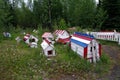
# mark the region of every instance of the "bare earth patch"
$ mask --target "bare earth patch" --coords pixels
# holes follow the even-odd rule
[[[105,77],[99,80],[120,80],[120,47],[114,46],[103,45],[102,48],[105,53],[109,55],[111,59],[114,63],[113,62],[113,67],[110,72],[110,74],[109,74]]]

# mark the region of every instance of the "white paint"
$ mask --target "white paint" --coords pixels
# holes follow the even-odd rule
[[[76,40],[82,42],[80,41],[87,42],[88,43],[87,50],[87,57],[88,61],[95,63],[97,62],[95,61],[98,61],[100,57],[99,52],[99,43],[94,39],[90,41],[79,38],[77,38],[73,36],[72,35],[72,39]],[[84,47],[81,46],[75,43],[71,42],[71,49],[83,58],[84,58]],[[92,49],[92,50],[91,51],[91,49]]]
[[[8,32],[3,32],[4,37],[11,37],[11,34]]]
[[[88,44],[91,42],[88,40],[86,40],[81,38],[75,37],[73,35],[72,39],[85,43]]]
[[[92,43],[92,52],[93,62],[96,63],[96,54],[97,54],[94,48],[94,45]],[[96,46],[95,45],[95,47],[96,47]]]
[[[22,40],[19,36],[14,39],[18,42],[16,43],[18,43]]]
[[[53,37],[52,33],[48,32],[45,32],[42,36],[42,38],[48,38],[52,40],[54,39],[54,35]]]
[[[114,32],[91,32],[90,34],[94,36],[96,39],[100,39],[104,40],[115,41],[119,43],[117,44],[120,44],[119,41],[119,37],[120,33],[119,33],[114,30]]]
[[[35,42],[31,42],[30,45],[31,48],[37,48],[37,43]]]
[[[36,44],[38,42],[38,38],[34,37],[36,36],[30,35],[30,39],[35,39]]]
[[[27,44],[31,43],[29,42],[30,38],[29,38],[24,42]]]
[[[51,57],[49,56],[55,56],[55,52],[54,47],[48,46],[44,51],[43,49],[45,56]],[[48,55],[48,51],[52,51],[52,54],[50,55]]]
[[[65,39],[70,37],[69,33],[68,32],[64,30],[59,30],[61,31],[60,34],[55,34],[55,32],[53,33],[57,36],[55,40],[58,41],[60,39]],[[61,33],[62,31],[62,35]],[[58,33],[59,33],[59,32],[58,31]]]
[[[41,46],[44,50],[49,46],[47,42],[44,40],[41,44]]]
[[[119,36],[118,41],[119,46],[120,44],[120,33],[119,35],[118,38]]]
[[[82,57],[84,57],[84,48],[72,42],[71,43],[71,48],[74,52],[78,52],[76,53]]]
[[[54,45],[52,44],[48,44],[44,39],[43,42],[42,41],[41,46],[45,55],[45,56],[50,57],[51,56],[55,56],[55,52]],[[52,51],[53,52],[49,55],[48,51]]]
[[[58,38],[64,39],[69,37],[70,36],[66,34],[60,35],[62,34],[58,34]]]
[[[87,48],[87,58],[91,58],[92,56],[91,48],[92,46],[90,43]]]

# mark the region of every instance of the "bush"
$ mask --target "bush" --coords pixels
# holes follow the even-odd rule
[[[59,29],[66,30],[67,29],[67,25],[64,19],[61,19],[58,26]]]

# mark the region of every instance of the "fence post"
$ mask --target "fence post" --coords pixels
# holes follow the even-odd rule
[[[120,45],[120,33],[118,36],[118,45]]]

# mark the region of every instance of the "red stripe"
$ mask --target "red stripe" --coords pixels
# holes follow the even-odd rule
[[[58,35],[60,33],[60,29],[59,31],[58,29],[56,34]]]
[[[66,31],[64,29],[61,34],[62,34]]]
[[[99,44],[99,56],[101,56],[101,44]]]
[[[89,59],[93,59],[93,57],[88,57],[90,58],[86,58]]]
[[[58,30],[57,30],[53,33],[56,34]]]
[[[59,38],[57,42],[65,44],[70,41],[70,38],[72,37],[70,37],[63,39]]]
[[[57,34],[58,30],[57,31],[56,29],[55,34]]]
[[[62,34],[63,30],[60,30],[59,34]]]
[[[56,35],[61,34],[65,33],[64,32],[64,30],[56,30],[55,33]]]
[[[72,35],[79,38],[80,38],[91,41],[92,40],[94,39],[92,39],[84,36],[80,36],[76,34]]]
[[[87,47],[85,47],[84,50],[84,58],[87,59]]]
[[[61,30],[59,30],[58,34],[62,33],[61,32]]]
[[[60,31],[59,29],[56,34],[59,34],[59,30]]]
[[[49,44],[52,42],[49,42],[46,38],[45,41]]]

